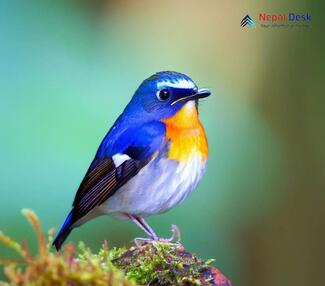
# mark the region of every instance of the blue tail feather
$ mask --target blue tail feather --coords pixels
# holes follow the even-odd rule
[[[56,248],[57,251],[59,251],[62,245],[72,230],[71,226],[72,212],[70,212],[62,226],[59,231],[56,237],[53,242],[53,244]]]

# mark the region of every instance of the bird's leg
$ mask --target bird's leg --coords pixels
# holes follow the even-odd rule
[[[149,231],[151,235],[150,235],[153,240],[158,240],[158,237],[155,232],[145,220],[145,219],[141,217],[137,217],[137,219],[141,224],[144,227]]]
[[[153,230],[143,218],[134,215],[128,214],[126,215],[137,225],[149,236],[151,240],[157,240],[158,238],[156,234]],[[146,240],[148,239],[144,239],[142,240]]]

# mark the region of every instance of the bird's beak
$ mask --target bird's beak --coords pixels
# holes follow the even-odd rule
[[[171,105],[173,105],[179,102],[186,102],[192,100],[196,100],[207,97],[211,95],[211,92],[207,89],[199,89],[196,93],[192,95],[179,98],[172,102]]]
[[[197,97],[195,98],[198,99],[207,97],[211,95],[211,92],[207,89],[199,89],[197,93],[193,96]]]

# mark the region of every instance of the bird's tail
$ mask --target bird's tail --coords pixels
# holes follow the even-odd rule
[[[61,228],[58,233],[52,244],[54,245],[57,251],[59,251],[62,245],[66,239],[69,235],[72,230],[71,224],[72,212],[70,212]]]

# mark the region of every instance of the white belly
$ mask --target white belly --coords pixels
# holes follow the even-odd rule
[[[111,197],[108,200],[98,207],[98,211],[103,214],[109,214],[119,218],[125,218],[125,213],[135,214],[144,217],[149,215],[161,213],[166,211],[183,201],[195,188],[202,177],[206,166],[206,160],[202,160],[201,154],[193,151],[186,163],[179,163],[174,160],[169,160],[165,158],[156,158],[143,168],[139,173],[123,186]]]

